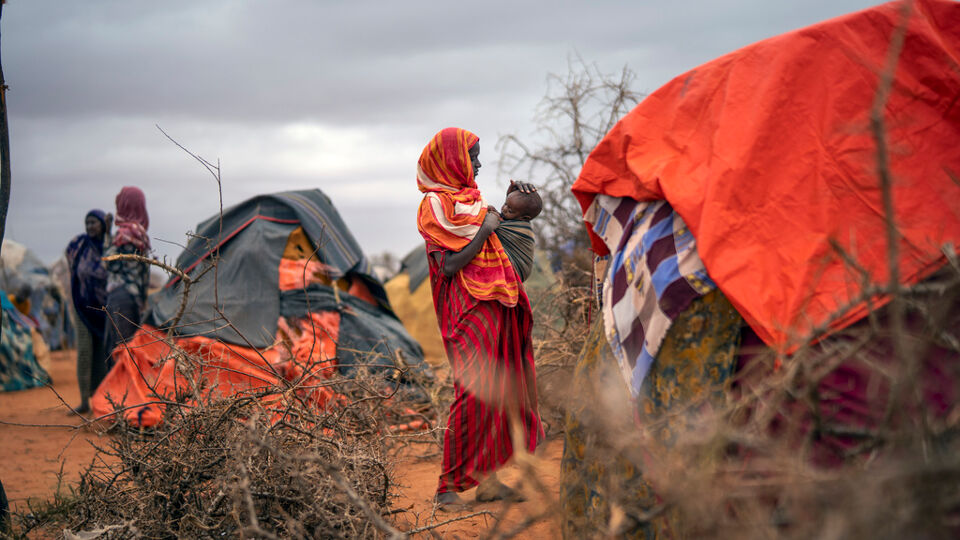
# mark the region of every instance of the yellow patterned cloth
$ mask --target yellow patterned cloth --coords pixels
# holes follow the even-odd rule
[[[567,410],[566,437],[561,468],[561,503],[564,517],[563,538],[587,538],[605,535],[610,529],[614,506],[620,514],[617,536],[625,538],[675,538],[684,536],[685,527],[678,512],[667,505],[664,511],[655,511],[663,503],[649,481],[644,477],[640,460],[630,460],[612,446],[607,428],[610,413],[597,408],[597,404],[629,399],[627,389],[618,375],[619,371],[598,323],[592,331],[579,358],[571,387],[581,389],[581,399]],[[674,322],[643,385],[640,397],[634,403],[639,428],[652,430],[651,445],[643,450],[652,457],[652,463],[667,455],[681,437],[691,429],[700,415],[723,403],[735,365],[742,319],[718,289],[692,303]],[[654,511],[652,519],[644,514]]]

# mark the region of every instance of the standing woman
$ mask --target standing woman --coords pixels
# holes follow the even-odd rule
[[[89,413],[89,398],[106,373],[106,353],[103,347],[104,342],[106,293],[107,271],[102,261],[105,239],[109,237],[109,228],[107,216],[101,209],[89,210],[85,218],[85,233],[74,238],[65,250],[70,272],[71,293],[77,321],[77,373],[81,402],[74,412]]]
[[[436,134],[424,149],[418,163],[418,189],[425,194],[418,211],[418,229],[425,239],[434,303],[455,390],[443,442],[443,462],[435,499],[442,506],[462,504],[458,493],[484,482],[477,491],[478,500],[485,501],[516,496],[515,492],[497,480],[495,472],[513,456],[512,429],[526,450],[532,452],[544,436],[538,409],[531,334],[532,316],[528,298],[494,231],[501,220],[495,211],[489,211],[474,180],[480,167],[478,136],[458,128],[447,128]],[[519,184],[518,189],[526,193],[535,190],[530,184]]]
[[[106,263],[107,273],[107,316],[104,346],[108,359],[108,367],[112,366],[109,356],[117,345],[122,344],[134,334],[139,326],[148,288],[149,270],[147,263],[129,260],[116,260]],[[112,244],[105,255],[109,256],[122,254],[146,256],[150,249],[150,244],[147,232],[149,221],[143,192],[137,187],[123,187],[116,199],[116,232]]]

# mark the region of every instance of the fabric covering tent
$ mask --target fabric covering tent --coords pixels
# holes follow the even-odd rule
[[[5,291],[0,290],[0,303],[2,303],[2,337],[0,337],[0,391],[15,391],[42,386],[50,382],[50,376],[39,364],[34,354],[34,346],[29,322],[16,309],[8,299]]]
[[[666,200],[690,227],[709,275],[765,343],[785,352],[807,339],[848,325],[865,315],[864,290],[890,282],[883,194],[878,173],[878,146],[869,120],[894,35],[904,23],[905,38],[893,72],[893,85],[882,110],[898,237],[900,283],[915,284],[945,263],[944,252],[960,248],[960,150],[960,3],[943,0],[920,0],[906,13],[902,3],[886,4],[756,43],[682,74],[646,98],[611,130],[592,152],[572,190],[585,211],[598,193],[641,201]],[[601,255],[608,251],[591,231],[594,250]]]
[[[409,252],[402,261],[400,271],[384,285],[395,312],[409,332],[422,346],[426,358],[432,365],[437,366],[444,363],[446,358],[436,316],[429,277],[426,252],[424,246],[420,245]]]
[[[369,264],[330,200],[319,189],[258,196],[228,209],[198,225],[194,236],[175,264],[193,279],[183,314],[178,319],[184,283],[174,276],[162,290],[150,297],[143,327],[126,347],[119,347],[112,353],[115,364],[91,401],[94,412],[99,415],[113,411],[112,402],[139,405],[123,412],[130,422],[147,426],[156,424],[162,418],[162,407],[154,403],[158,396],[170,398],[186,383],[178,365],[190,356],[205,359],[199,373],[216,395],[230,395],[275,383],[281,378],[294,381],[328,377],[336,370],[351,377],[361,365],[371,372],[393,373],[398,361],[423,376],[432,376],[421,349],[394,316],[381,283],[372,275]],[[308,397],[320,408],[336,396],[322,385],[313,384]],[[172,326],[174,348],[165,341],[165,328]],[[401,389],[413,389],[401,378]]]
[[[390,303],[408,331],[422,346],[426,358],[434,367],[444,363],[446,358],[436,316],[429,276],[428,262],[424,245],[418,245],[403,258],[399,272],[385,284]],[[537,292],[547,290],[556,283],[556,278],[551,270],[544,254],[536,250],[532,271],[523,285],[535,310],[537,306]],[[534,331],[536,332],[538,320],[534,318]]]
[[[10,294],[14,294],[24,285],[29,286],[31,291],[30,296],[32,325],[42,336],[48,348],[54,350],[72,346],[74,339],[68,294],[54,278],[51,272],[33,252],[25,246],[9,239],[4,239],[2,247],[0,286]]]
[[[592,152],[572,190],[586,213],[607,198],[625,203],[588,225],[595,253],[621,268],[650,268],[678,254],[651,246],[676,244],[678,227],[659,231],[626,225],[623,237],[642,245],[647,260],[634,264],[625,242],[604,242],[642,201],[677,212],[695,237],[696,251],[717,287],[682,310],[648,376],[635,386],[634,421],[646,430],[642,459],[621,463],[617,437],[597,437],[598,402],[612,399],[602,383],[622,360],[606,317],[585,345],[571,386],[584,389],[584,402],[568,407],[561,490],[565,538],[580,538],[608,525],[615,490],[603,490],[612,477],[636,506],[636,512],[620,521],[638,524],[624,538],[682,537],[685,531],[703,531],[682,512],[691,506],[670,504],[668,484],[680,461],[669,461],[692,448],[706,448],[704,434],[734,417],[732,429],[718,428],[733,444],[714,445],[691,463],[724,478],[718,485],[746,487],[713,509],[719,515],[750,497],[750,488],[769,504],[770,514],[744,512],[746,519],[793,531],[793,522],[822,520],[825,515],[811,506],[791,507],[793,495],[753,483],[782,459],[869,470],[880,476],[901,465],[883,453],[860,434],[893,432],[891,420],[939,426],[955,400],[957,356],[954,337],[911,351],[918,378],[899,378],[903,371],[886,370],[885,363],[900,361],[882,331],[854,347],[837,346],[852,335],[827,335],[854,324],[884,328],[884,297],[863,298],[891,281],[884,194],[879,173],[883,167],[891,172],[900,284],[909,285],[926,279],[954,257],[960,244],[960,2],[919,0],[882,5],[755,43],[689,71],[648,96],[613,128]],[[809,338],[823,340],[816,359],[797,372],[804,382],[782,383],[780,367],[764,353],[760,338],[778,353],[789,352]],[[921,413],[909,405],[891,414],[891,386],[903,380],[923,402]],[[879,111],[885,126],[871,128],[871,115],[884,72],[893,76],[892,88]],[[791,398],[772,402],[767,420],[743,404],[765,402],[773,386],[791,392]],[[753,452],[751,439],[771,436],[788,455]],[[598,272],[605,290],[625,291],[629,281]],[[641,322],[650,313],[626,303],[616,316]],[[908,324],[904,334],[914,344],[929,327]],[[836,507],[825,530],[840,531]],[[889,161],[881,168],[877,148],[886,148]],[[635,343],[645,344],[649,337],[638,331]],[[737,328],[741,314],[752,330]],[[941,321],[957,320],[944,309]],[[891,50],[897,65],[886,68]]]

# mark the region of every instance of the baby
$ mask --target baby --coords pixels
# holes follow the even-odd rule
[[[508,189],[505,201],[499,212],[502,221],[495,231],[512,265],[521,281],[525,281],[529,277],[533,262],[535,242],[535,238],[530,221],[536,217],[542,211],[542,201],[536,190],[525,193],[517,189],[512,191]]]

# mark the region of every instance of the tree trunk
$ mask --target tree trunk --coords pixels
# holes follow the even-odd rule
[[[2,242],[4,238],[6,220],[9,204],[11,185],[11,173],[9,151],[9,137],[5,96],[6,86],[2,68],[2,61],[0,61],[0,253],[2,253]],[[2,18],[2,10],[5,0],[0,0],[0,18]],[[0,331],[2,331],[2,318],[0,318]]]
[[[0,253],[2,253],[2,242],[4,238],[6,219],[8,211],[11,188],[11,178],[10,151],[6,101],[6,86],[2,68],[2,60],[0,60]],[[0,1],[0,18],[2,18],[3,1]]]

